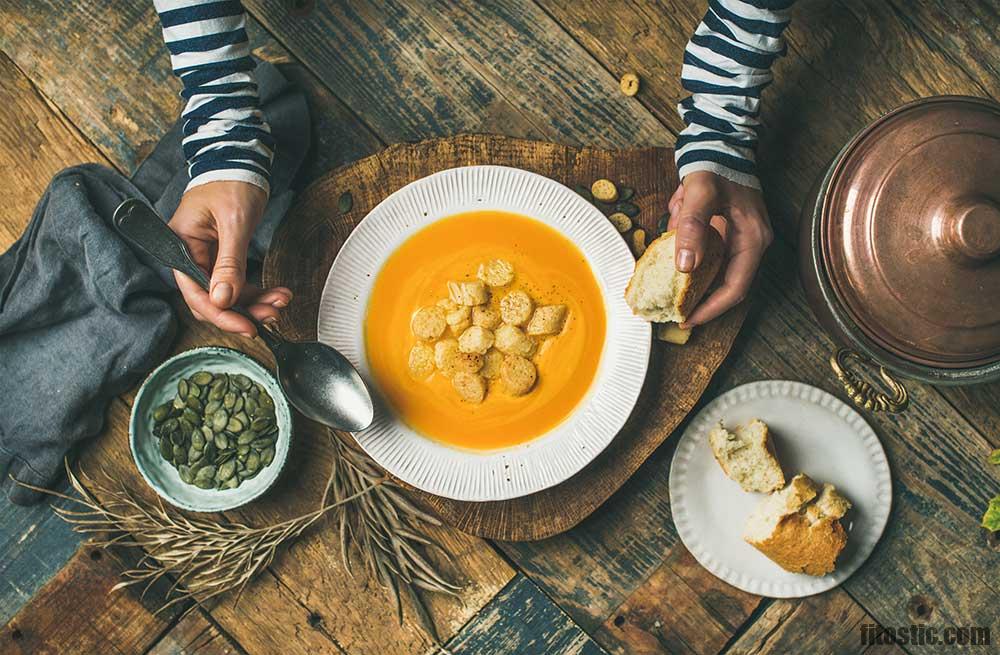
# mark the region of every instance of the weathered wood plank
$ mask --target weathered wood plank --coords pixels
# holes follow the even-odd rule
[[[674,547],[665,560],[604,622],[593,637],[611,653],[694,653],[710,655],[720,652],[737,630],[747,621],[764,599],[729,586],[701,567],[681,543]]]
[[[9,54],[49,100],[121,171],[131,175],[177,118],[181,109],[180,84],[173,76],[152,2],[129,3],[116,0],[65,3],[48,0],[35,0],[28,4],[7,0],[0,0],[4,20],[0,24],[0,49]],[[304,175],[305,182],[335,166],[371,153],[382,145],[352,113],[292,57],[251,17],[246,26],[254,54],[275,64],[305,92],[310,106],[315,145]]]
[[[453,639],[446,644],[447,651],[456,655],[517,655],[529,653],[548,653],[564,655],[598,655],[607,653],[582,630],[555,604],[524,576],[518,575]]]
[[[846,593],[838,588],[825,593],[800,599],[779,599],[771,603],[754,623],[735,641],[727,652],[737,655],[761,655],[782,654],[791,652],[843,654],[868,652],[869,646],[863,642],[863,624],[876,625],[876,621]],[[903,654],[905,651],[896,645],[878,652]]]
[[[13,62],[0,52],[0,185],[4,190],[4,202],[0,204],[0,251],[9,248],[20,235],[30,219],[32,210],[52,175],[68,165],[102,161],[101,155],[57,112],[52,109]],[[80,538],[54,516],[46,504],[28,508],[13,506],[3,498],[0,502],[0,602],[0,621],[8,621],[51,576],[55,574],[76,551]],[[4,480],[4,489],[10,482]]]
[[[232,642],[208,619],[202,610],[194,610],[183,616],[173,627],[169,629],[149,651],[147,655],[232,655],[244,652]]]
[[[279,3],[250,1],[247,6],[281,43],[310,67],[336,95],[354,109],[387,143],[464,132],[499,132],[507,135],[604,146],[663,145],[667,137],[653,117],[637,103],[619,94],[616,80],[581,49],[556,23],[530,1],[519,0],[485,3],[372,2],[361,0],[345,3],[315,3],[305,15]]]
[[[119,572],[124,564],[107,551],[81,546],[65,567],[60,570],[0,632],[0,651],[35,655],[73,653],[140,653],[145,651],[170,624],[183,608],[177,607],[154,616],[155,602],[141,597],[141,588],[133,587],[111,593],[111,589],[120,581]]]

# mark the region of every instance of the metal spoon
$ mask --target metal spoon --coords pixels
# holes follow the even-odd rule
[[[318,342],[289,342],[262,324],[242,307],[234,305],[231,309],[249,319],[255,326],[261,338],[271,350],[277,363],[277,375],[280,385],[292,404],[305,416],[331,427],[348,431],[359,431],[369,426],[373,420],[374,410],[370,393],[357,371],[341,353],[329,346]],[[113,220],[119,231],[135,245],[162,264],[186,274],[207,291],[210,280],[201,268],[195,264],[185,244],[148,205],[137,199],[125,200],[116,210]]]

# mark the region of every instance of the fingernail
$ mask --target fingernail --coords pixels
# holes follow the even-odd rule
[[[678,254],[677,265],[678,270],[685,273],[689,272],[694,268],[695,260],[695,252],[689,249],[681,249]]]
[[[272,306],[276,308],[282,308],[286,307],[288,303],[283,299],[279,298],[272,302]]]
[[[276,324],[279,320],[275,317],[268,317],[264,319],[263,318],[262,324],[270,326]]]
[[[212,287],[211,297],[215,305],[228,306],[231,301],[233,293],[233,289],[232,285],[226,282],[221,282]]]
[[[252,338],[255,336],[254,335],[248,332],[239,333],[246,338]]]

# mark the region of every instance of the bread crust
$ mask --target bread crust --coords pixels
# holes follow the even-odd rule
[[[747,541],[753,546],[784,569],[793,572],[817,576],[825,575],[835,570],[836,560],[846,544],[847,536],[839,520],[828,517],[812,523],[803,515],[797,513],[786,516],[782,519],[768,538],[760,541]]]

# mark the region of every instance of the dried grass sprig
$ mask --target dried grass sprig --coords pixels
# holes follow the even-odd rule
[[[143,595],[161,579],[172,579],[161,611],[188,600],[197,604],[231,591],[237,591],[236,604],[249,581],[271,564],[280,546],[299,536],[329,512],[335,513],[344,568],[352,575],[350,551],[356,549],[369,574],[392,593],[399,622],[403,619],[402,596],[407,595],[424,629],[440,645],[440,640],[422,592],[443,593],[457,597],[459,587],[447,581],[427,558],[428,552],[435,549],[450,563],[451,557],[427,532],[428,526],[441,526],[441,521],[412,504],[364,452],[353,446],[352,436],[329,432],[335,455],[319,509],[267,527],[253,528],[242,523],[189,516],[166,508],[158,497],[154,504],[137,496],[105,472],[101,481],[81,472],[77,476],[66,461],[66,475],[77,496],[68,495],[14,480],[18,485],[75,503],[80,509],[53,506],[53,510],[77,532],[92,535],[91,544],[97,547],[121,546],[141,549],[140,562],[122,573],[123,580],[112,591],[144,583]]]
[[[456,596],[459,587],[446,580],[426,557],[429,550],[436,550],[450,563],[452,558],[427,532],[427,526],[440,526],[441,522],[406,499],[396,483],[386,478],[384,474],[367,455],[355,447],[352,436],[330,430],[330,439],[335,449],[334,466],[321,506],[326,507],[331,496],[339,529],[341,555],[346,571],[352,571],[350,555],[352,543],[368,572],[384,587],[390,590],[396,606],[397,618],[402,623],[402,595],[408,596],[422,625],[438,644],[440,639],[421,592],[441,593]],[[371,488],[371,493],[360,494],[360,490]]]

